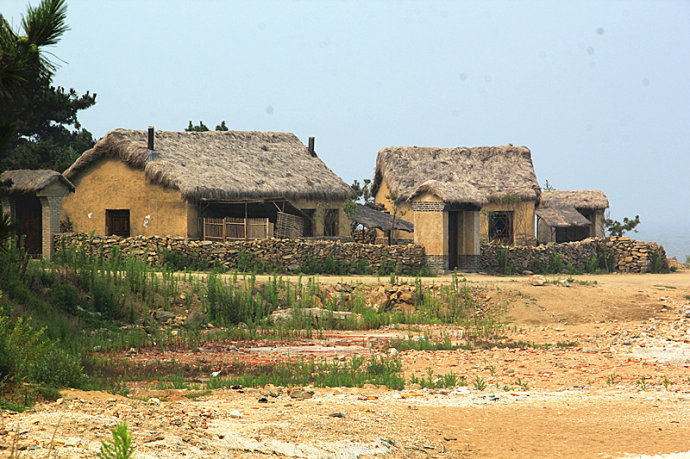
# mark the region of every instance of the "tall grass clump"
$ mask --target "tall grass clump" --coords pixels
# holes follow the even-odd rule
[[[402,372],[402,361],[384,356],[380,357],[374,356],[369,360],[361,356],[355,356],[348,361],[342,362],[335,360],[301,360],[294,362],[286,362],[245,369],[239,375],[226,378],[214,378],[208,381],[207,388],[213,389],[238,385],[250,387],[256,387],[271,384],[284,387],[313,385],[317,387],[361,387],[365,384],[371,384],[385,386],[391,389],[403,389],[405,382]]]

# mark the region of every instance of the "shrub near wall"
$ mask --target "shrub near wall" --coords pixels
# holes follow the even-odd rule
[[[367,267],[375,273],[380,267],[397,266],[398,272],[402,274],[416,273],[426,265],[423,247],[410,244],[388,246],[324,240],[277,239],[221,242],[203,241],[186,241],[182,238],[136,236],[129,238],[95,236],[73,233],[56,234],[55,247],[58,252],[64,247],[90,248],[96,254],[102,252],[104,257],[110,257],[115,246],[122,255],[132,255],[144,257],[149,264],[161,264],[160,256],[166,252],[177,260],[188,260],[195,268],[203,264],[210,266],[219,265],[228,269],[245,269],[260,264],[271,270],[290,272],[297,272],[304,266],[312,266],[327,259],[336,263],[356,265],[364,260]]]
[[[483,243],[481,247],[481,261],[483,270],[495,272],[505,272],[505,267],[512,268],[518,273],[527,270],[535,272],[553,272],[558,271],[554,265],[559,265],[562,270],[570,270],[590,272],[598,268],[619,272],[664,272],[669,269],[664,248],[659,244],[633,240],[628,237],[612,237],[602,239],[589,238],[582,241],[534,246],[505,246],[494,243]]]

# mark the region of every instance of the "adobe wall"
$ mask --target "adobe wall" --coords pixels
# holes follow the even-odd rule
[[[61,217],[63,223],[69,220],[74,231],[79,232],[106,235],[106,209],[128,209],[130,213],[130,235],[137,236],[168,235],[174,237],[188,237],[188,218],[194,219],[194,213],[189,213],[188,206],[179,191],[151,183],[146,179],[144,171],[130,167],[119,159],[105,158],[97,161],[78,173],[72,180],[77,190],[63,199]]]
[[[65,233],[56,235],[55,244],[56,251],[62,250],[63,246],[90,247],[96,255],[102,248],[104,256],[109,256],[116,245],[122,254],[140,256],[153,265],[159,261],[159,251],[165,249],[199,257],[211,263],[217,262],[230,269],[236,268],[240,254],[250,255],[252,259],[277,266],[288,272],[298,271],[302,265],[311,258],[323,259],[329,256],[338,261],[351,261],[366,260],[374,271],[382,265],[391,262],[397,265],[401,274],[413,273],[424,266],[426,261],[423,247],[415,245],[396,245],[388,246],[326,240],[280,239],[218,242],[206,241],[186,241],[182,238],[140,236],[127,238],[95,236],[91,239],[87,234]]]
[[[521,201],[516,202],[508,202],[504,203],[500,202],[494,202],[484,205],[480,212],[480,236],[483,241],[488,241],[489,233],[489,213],[495,211],[513,211],[513,225],[514,239],[516,243],[527,244],[531,244],[535,242],[535,201]]]

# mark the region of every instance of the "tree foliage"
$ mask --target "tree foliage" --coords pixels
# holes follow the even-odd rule
[[[204,121],[199,121],[199,125],[194,125],[190,119],[188,126],[185,129],[186,132],[206,132],[211,130],[202,122]],[[224,119],[220,124],[215,126],[215,131],[228,131],[228,128]]]
[[[356,193],[355,201],[372,208],[375,208],[374,197],[371,193],[371,179],[363,179],[362,185],[358,180],[354,180],[351,186],[352,190]]]
[[[611,236],[621,236],[625,233],[631,231],[638,232],[635,229],[640,223],[639,215],[636,215],[634,219],[630,219],[625,216],[622,222],[614,220],[610,218],[605,218],[605,225],[607,230]]]
[[[77,117],[77,112],[94,105],[96,96],[87,92],[81,96],[73,89],[68,90],[51,85],[56,65],[47,58],[43,48],[57,44],[62,36],[69,28],[66,23],[66,6],[64,0],[43,0],[37,7],[28,7],[26,15],[22,19],[22,32],[13,31],[6,20],[0,16],[0,108],[0,152],[2,156],[0,164],[3,168],[48,168],[63,171],[85,150],[94,145],[92,134],[80,126]]]

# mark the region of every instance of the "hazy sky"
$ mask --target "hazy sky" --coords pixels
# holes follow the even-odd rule
[[[560,189],[603,189],[609,198],[614,219],[639,214],[643,223],[636,238],[662,241],[672,255],[690,255],[690,1],[504,1],[417,1],[300,1],[74,1],[68,1],[68,22],[72,29],[51,52],[64,61],[56,76],[57,84],[98,93],[96,105],[79,115],[83,125],[98,137],[115,128],[183,130],[190,120],[202,120],[211,128],[224,119],[231,130],[292,131],[305,142],[313,134],[319,156],[347,182],[373,176],[377,151],[386,146],[412,145],[445,147],[514,144],[530,147],[539,182]],[[1,0],[0,11],[17,27],[27,1]]]

